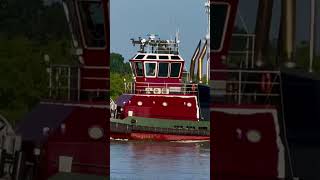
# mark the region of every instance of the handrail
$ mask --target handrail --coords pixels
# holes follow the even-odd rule
[[[188,84],[186,83],[164,83],[150,82],[134,82],[137,84],[165,84],[169,85],[167,84],[175,85]]]
[[[79,84],[80,74],[80,67],[78,66],[73,65],[55,64],[51,64],[47,67],[48,79],[48,88],[49,98],[56,98],[70,101],[71,99],[72,94],[76,94],[78,100],[79,100],[80,94]],[[74,81],[74,79],[77,79],[77,81]],[[76,82],[76,84],[72,83]]]
[[[255,34],[241,33],[236,33],[232,34],[232,40],[234,40],[236,38],[243,38],[245,42],[245,46],[243,47],[236,47],[243,50],[233,50],[232,47],[229,51],[229,60],[234,54],[239,55],[244,55],[245,63],[245,67],[249,69],[249,65],[252,69],[254,66],[254,59],[255,53],[254,49],[255,43],[255,39],[256,35]],[[250,61],[250,66],[249,64]]]
[[[256,100],[257,97],[267,99],[271,101],[270,99],[274,99],[280,97],[280,89],[281,85],[279,81],[280,77],[280,71],[274,70],[254,70],[255,53],[254,49],[256,36],[255,34],[241,33],[233,33],[232,36],[232,41],[236,41],[239,43],[232,43],[237,46],[231,47],[229,51],[226,64],[231,66],[235,64],[237,69],[211,69],[210,73],[213,73],[213,77],[210,78],[216,79],[214,76],[221,74],[224,79],[218,80],[212,80],[211,92],[213,97],[222,96],[226,99],[234,99],[229,103],[235,103],[242,104],[246,101],[250,101],[252,98]],[[265,77],[268,73],[269,79],[266,81]]]
[[[236,69],[211,69],[211,72],[228,72],[233,73],[237,72],[246,73],[257,73],[262,74],[267,73],[276,74],[280,74],[280,71],[270,70],[252,70]]]
[[[126,82],[124,83],[125,89],[125,93],[134,94],[182,94],[186,95],[191,94],[196,94],[198,91],[198,84],[180,83],[160,83],[140,82]],[[156,92],[153,91],[156,89],[156,91],[158,91],[160,88],[160,92]]]
[[[226,75],[225,79],[215,80],[211,80],[212,85],[211,87],[211,91],[213,98],[220,96],[224,96],[227,99],[233,99],[230,103],[235,102],[239,104],[243,104],[247,100],[251,98],[255,99],[258,97],[263,97],[267,99],[280,97],[280,87],[281,85],[279,81],[280,79],[280,71],[268,70],[258,70],[236,69],[212,69],[211,71],[213,74],[213,79],[216,74],[222,73]],[[267,80],[266,76],[269,76]],[[256,79],[262,79],[260,81]]]

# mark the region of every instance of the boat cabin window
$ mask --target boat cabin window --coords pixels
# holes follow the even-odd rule
[[[102,2],[98,1],[79,1],[79,10],[83,35],[86,46],[91,47],[105,47],[105,37],[104,18],[104,13],[103,6]]]
[[[134,66],[136,74],[136,76],[143,76],[143,63],[141,62],[137,62],[133,63],[136,64]]]
[[[161,56],[160,54],[159,59],[166,59],[166,60],[170,58],[167,56]]]
[[[143,59],[145,55],[138,55],[134,58],[137,59]]]
[[[180,60],[180,57],[178,56],[171,56],[171,59],[176,60]]]
[[[211,43],[210,41],[211,49],[216,51],[220,51],[222,47],[226,29],[228,19],[229,9],[229,4],[223,3],[212,3],[210,7],[210,16],[212,27],[215,27],[210,30]]]
[[[170,73],[170,77],[179,77],[180,73],[181,65],[181,63],[171,63]]]
[[[158,77],[168,77],[169,67],[169,63],[162,63],[160,62],[159,64]]]
[[[156,75],[156,62],[145,62],[145,71],[146,77],[155,77]]]
[[[154,55],[151,55],[147,56],[147,59],[156,59],[158,58]]]

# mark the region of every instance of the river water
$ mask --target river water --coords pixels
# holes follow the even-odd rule
[[[120,180],[124,179],[133,180],[198,180],[209,180],[210,174],[210,142],[166,142],[132,141],[111,141],[110,146],[110,162],[111,180]]]

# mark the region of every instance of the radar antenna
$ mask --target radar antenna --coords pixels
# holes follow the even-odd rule
[[[147,34],[148,38],[144,39],[143,40],[140,36],[137,41],[133,38],[131,39],[133,46],[138,45],[140,45],[140,48],[138,52],[143,53],[147,53],[166,54],[179,54],[179,45],[180,41],[179,40],[179,36],[177,32],[175,40],[163,40],[159,38],[156,38],[159,36],[156,34]]]

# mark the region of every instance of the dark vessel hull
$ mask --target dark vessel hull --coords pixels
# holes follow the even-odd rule
[[[320,78],[315,74],[292,71],[286,71],[281,72],[282,82],[283,106],[285,128],[289,147],[293,173],[294,176],[304,179],[320,179],[320,175],[316,169],[320,169],[320,116]]]
[[[129,117],[125,119],[111,119],[110,126],[110,137],[113,139],[118,139],[141,140],[166,141],[206,141],[210,139],[210,123],[207,121],[198,122],[200,121],[182,121],[159,119],[148,118],[134,117]]]

